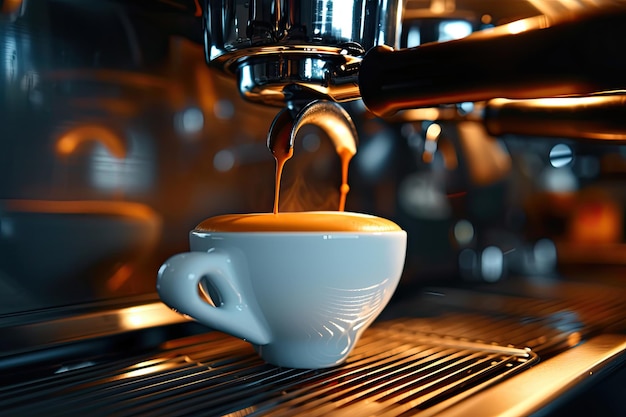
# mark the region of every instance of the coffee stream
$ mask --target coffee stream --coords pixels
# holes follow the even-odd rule
[[[284,165],[293,155],[293,147],[290,142],[290,132],[292,124],[288,124],[281,128],[274,138],[274,141],[269,144],[270,149],[276,161],[275,184],[275,190],[273,210],[274,215],[278,213],[279,198],[280,184]]]
[[[279,203],[280,185],[283,169],[285,164],[293,155],[293,147],[290,136],[291,132],[292,124],[288,124],[281,128],[279,132],[275,135],[274,139],[269,145],[271,151],[276,161],[275,186],[273,213],[277,215]],[[337,152],[341,161],[341,175],[340,198],[338,211],[344,211],[347,195],[350,189],[348,182],[348,170],[350,161],[355,154],[355,150],[351,146],[354,141],[353,137],[344,138],[341,136],[334,136],[333,140],[340,143],[335,143]]]
[[[401,230],[398,225],[388,220],[374,216],[344,211],[346,199],[349,188],[347,182],[349,162],[356,152],[355,133],[344,113],[333,112],[337,107],[323,103],[304,116],[311,117],[305,121],[324,126],[327,134],[334,144],[341,161],[342,178],[339,211],[319,211],[278,213],[279,190],[282,172],[285,164],[293,155],[293,138],[297,132],[293,125],[303,119],[294,120],[287,112],[280,112],[270,130],[268,146],[276,160],[274,213],[231,214],[212,217],[205,220],[196,227],[195,232],[201,233],[224,232],[356,232],[393,232]],[[312,112],[322,110],[316,114]]]
[[[348,182],[348,171],[349,163],[351,159],[355,153],[348,147],[345,147],[338,149],[339,157],[340,155],[341,164],[342,182],[340,188],[340,194],[339,211],[344,211],[347,195],[350,189]]]

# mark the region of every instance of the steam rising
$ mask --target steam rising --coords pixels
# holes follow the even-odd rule
[[[339,203],[339,189],[334,185],[326,184],[322,184],[318,182],[308,183],[302,172],[300,172],[295,175],[293,182],[287,187],[283,185],[280,195],[281,199],[280,203],[281,211],[286,212],[317,210],[336,210]]]

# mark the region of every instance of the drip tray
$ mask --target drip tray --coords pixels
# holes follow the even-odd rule
[[[151,415],[183,416],[188,415],[289,415],[326,416],[335,414],[348,415],[395,415],[429,409],[442,404],[449,405],[528,367],[539,359],[530,349],[434,335],[418,331],[420,320],[407,319],[377,324],[366,332],[345,364],[325,370],[300,370],[279,368],[264,363],[247,343],[218,332],[212,332],[166,342],[157,352],[100,364],[94,361],[58,369],[54,375],[0,389],[0,406],[4,415],[104,415],[108,416]]]
[[[367,330],[344,365],[322,370],[298,370],[271,366],[260,359],[250,345],[238,339],[201,327],[192,332],[177,332],[178,325],[151,327],[143,337],[118,338],[98,328],[99,315],[27,325],[27,329],[8,328],[4,334],[12,341],[25,342],[43,333],[43,351],[26,351],[0,360],[0,415],[5,416],[197,416],[294,415],[317,416],[501,416],[528,416],[558,406],[615,371],[621,375],[626,368],[626,308],[623,303],[625,291],[614,289],[600,290],[587,286],[560,286],[552,288],[515,288],[509,292],[431,289],[418,299],[395,305],[392,313]],[[105,317],[117,317],[122,324],[126,313],[144,312],[147,317],[162,317],[163,304],[114,311]],[[89,329],[106,336],[103,340],[79,337]],[[79,346],[61,342],[65,340],[81,340]],[[47,346],[61,349],[57,357]],[[72,333],[60,331],[67,328],[77,330]]]

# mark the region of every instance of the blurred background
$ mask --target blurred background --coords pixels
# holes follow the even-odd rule
[[[84,303],[136,297],[153,297],[157,269],[168,256],[188,249],[188,232],[203,219],[217,214],[272,211],[275,161],[265,145],[268,128],[279,109],[243,101],[233,79],[206,65],[198,6],[194,1],[101,1],[95,2],[6,0],[1,3],[0,34],[0,315]],[[624,192],[626,149],[621,143],[573,140],[567,133],[489,135],[484,122],[484,103],[466,103],[404,111],[386,119],[372,116],[359,99],[342,104],[356,123],[359,136],[358,151],[350,166],[347,210],[374,214],[392,219],[409,232],[409,249],[400,291],[432,283],[492,283],[516,277],[567,276],[572,279],[589,269],[607,269],[602,279],[619,281],[624,259]],[[460,38],[471,33],[539,14],[554,15],[585,7],[584,1],[408,0],[404,5],[401,47]],[[339,158],[323,132],[308,126],[296,141],[295,156],[286,164],[280,203],[281,211],[336,210],[340,180]]]

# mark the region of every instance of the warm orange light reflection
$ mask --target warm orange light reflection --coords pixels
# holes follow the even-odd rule
[[[121,86],[127,86],[138,89],[152,89],[165,92],[170,103],[175,107],[182,107],[187,99],[186,93],[180,88],[180,84],[171,82],[169,78],[156,76],[144,73],[106,69],[89,70],[81,69],[67,69],[51,71],[45,73],[46,78],[52,80],[69,80],[78,81],[82,80],[95,81],[106,83],[110,83]]]
[[[430,7],[430,11],[434,14],[441,14],[445,12],[447,12],[454,11],[455,7],[453,2],[448,2],[444,0],[432,0],[431,3]]]
[[[577,345],[581,342],[582,338],[581,334],[578,332],[574,332],[569,335],[568,334],[567,343],[569,347],[573,347]]]
[[[582,201],[578,202],[572,213],[569,224],[569,236],[572,242],[591,244],[597,244],[602,243],[606,244],[619,242],[622,240],[623,220],[623,215],[620,205],[607,196],[598,195],[590,197],[583,197]]]
[[[411,109],[401,112],[405,120],[438,120],[440,117],[440,109],[436,108],[425,108]]]
[[[148,305],[127,308],[120,311],[117,319],[121,327],[128,330],[135,330],[160,325],[167,321],[176,322],[180,321],[182,316],[168,308],[165,308],[156,314],[153,306]]]
[[[499,107],[504,106],[508,103],[513,103],[518,106],[524,106],[532,109],[538,106],[552,108],[557,108],[574,106],[602,104],[607,101],[607,96],[598,95],[598,96],[566,97],[559,97],[541,98],[525,101],[497,98],[490,101],[489,103]]]
[[[126,158],[126,148],[123,141],[116,132],[107,127],[96,125],[84,125],[70,130],[62,135],[56,142],[56,152],[61,155],[69,155],[75,152],[80,145],[87,142],[96,142],[102,144],[114,156],[120,159]]]
[[[120,375],[118,379],[135,378],[158,373],[175,367],[175,364],[169,363],[162,363],[151,365],[146,365],[145,363],[141,363],[136,365],[138,368],[131,371],[126,372]]]
[[[517,34],[527,30],[531,27],[528,21],[524,20],[520,20],[510,23],[505,26],[507,31],[512,34]]]
[[[199,0],[194,0],[195,8],[195,14],[193,14],[197,17],[201,17],[202,15],[202,9],[199,4]]]
[[[600,1],[592,0],[565,0],[557,1],[535,0],[527,0],[532,6],[538,10],[542,15],[555,16],[563,15],[567,11],[572,12],[583,11],[590,5],[595,3],[600,4]]]
[[[441,133],[442,129],[440,125],[436,123],[433,123],[427,128],[425,136],[424,151],[422,157],[423,163],[430,163],[433,161],[435,153],[438,147],[438,139]]]
[[[140,109],[136,102],[119,98],[103,98],[105,97],[89,98],[81,97],[72,99],[72,105],[78,108],[85,109],[103,109],[112,114],[127,117],[135,117]]]
[[[433,141],[437,140],[437,139],[441,133],[442,130],[440,125],[436,123],[433,123],[427,128],[426,135],[425,134],[427,142],[429,140]]]
[[[22,4],[22,0],[5,0],[2,4],[2,10],[1,8],[2,13],[10,14],[15,12],[20,8]]]
[[[198,93],[198,102],[204,114],[212,114],[215,103],[215,98],[218,97],[214,83],[213,78],[208,75],[205,68],[197,66],[194,73],[195,77],[195,87]]]
[[[514,21],[507,24],[502,25],[476,32],[471,35],[475,38],[491,38],[489,37],[509,34],[514,35],[525,31],[550,27],[555,21],[546,15],[537,16]]]
[[[439,145],[438,148],[443,158],[443,162],[446,169],[452,171],[458,168],[458,160],[456,150],[453,145],[450,141],[444,138],[439,141]]]
[[[472,181],[476,184],[481,185],[485,185],[493,183],[502,178],[511,171],[512,165],[510,156],[500,145],[495,139],[487,134],[481,124],[472,122],[463,122],[459,124],[459,130],[463,154],[467,159],[467,164]]]
[[[66,214],[70,213],[91,214],[101,214],[116,215],[153,221],[158,220],[158,215],[149,207],[141,203],[97,200],[79,201],[69,200],[65,201],[43,200],[0,200],[0,203],[5,210],[9,211],[39,213],[51,213]]]
[[[107,281],[107,286],[111,291],[115,292],[124,285],[132,275],[134,269],[129,265],[122,265]]]

